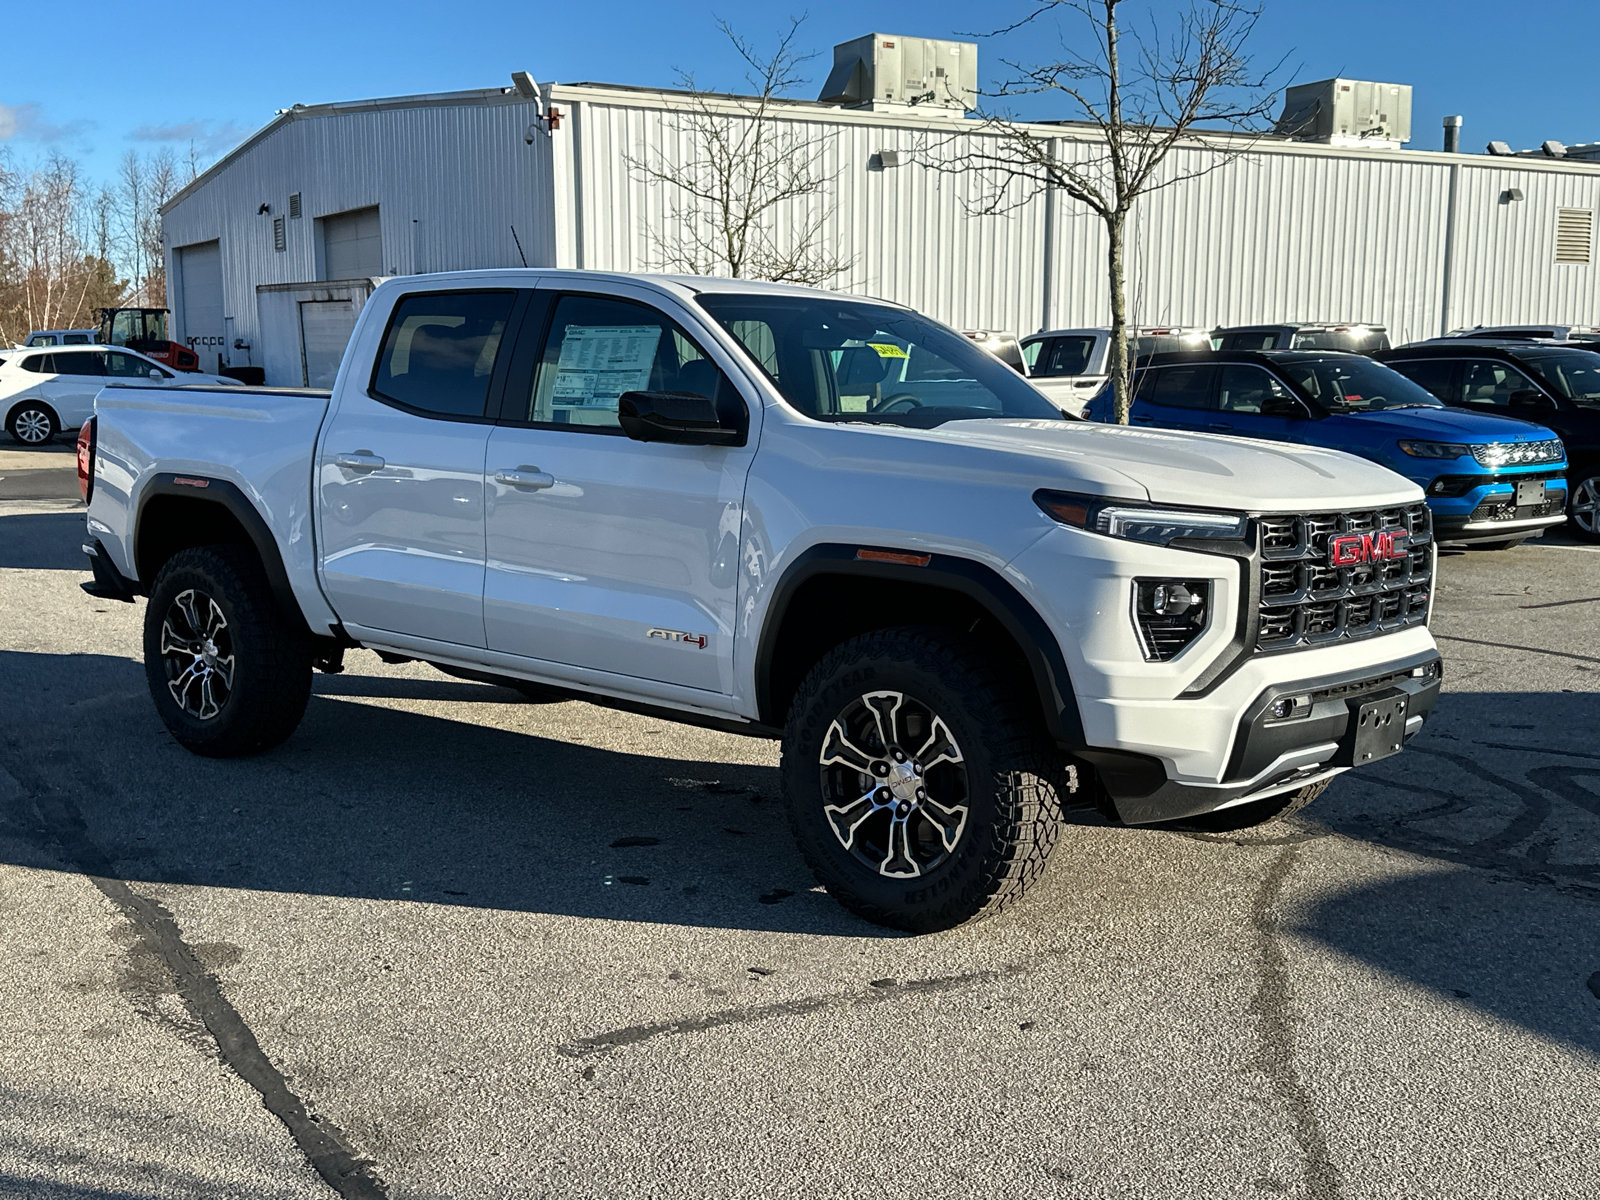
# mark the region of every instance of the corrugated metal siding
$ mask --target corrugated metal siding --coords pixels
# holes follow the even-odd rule
[[[1435,335],[1447,326],[1549,320],[1600,324],[1600,265],[1557,263],[1555,249],[1558,209],[1600,209],[1600,165],[1263,143],[1225,163],[1202,147],[1180,146],[1163,169],[1167,186],[1140,199],[1129,224],[1130,317],[1137,323],[1211,325],[1281,320],[1377,320],[1397,342]],[[566,120],[529,146],[523,133],[536,116],[532,105],[513,96],[320,112],[284,122],[181,198],[165,216],[170,253],[178,247],[220,237],[230,334],[254,342],[257,333],[255,286],[317,277],[316,216],[380,205],[386,271],[405,272],[515,265],[514,223],[529,264],[652,271],[663,267],[660,243],[678,236],[674,189],[646,179],[628,160],[693,158],[687,98],[582,85],[555,89]],[[1033,331],[1050,311],[1055,326],[1100,325],[1108,320],[1104,229],[1094,215],[1059,195],[1056,200],[1052,296],[1046,305],[1046,203],[1041,195],[1000,216],[971,215],[984,183],[971,175],[930,168],[995,138],[979,124],[798,106],[780,116],[784,131],[819,149],[830,181],[826,197],[775,212],[779,240],[806,219],[800,205],[821,205],[828,213],[822,240],[848,262],[833,286],[918,307],[958,327]],[[271,218],[256,214],[260,202],[285,214],[290,193],[302,193],[305,217],[287,222],[287,250],[273,252]],[[1094,149],[1077,129],[1034,127],[1055,139],[1061,154],[1089,155]],[[1446,246],[1453,175],[1457,181],[1454,267],[1446,312]],[[897,150],[905,165],[875,169],[874,155]],[[1525,200],[1504,202],[1505,187],[1521,187]]]
[[[521,265],[510,229],[514,224],[529,265],[553,265],[555,258],[550,144],[543,134],[527,145],[523,133],[536,116],[532,105],[509,96],[507,102],[346,111],[289,121],[171,207],[162,221],[169,261],[178,247],[214,239],[221,240],[224,301],[233,337],[253,344],[247,360],[260,365],[256,285],[313,281],[318,278],[317,217],[379,205],[385,274]],[[273,249],[273,217],[256,211],[265,202],[275,215],[287,216],[291,192],[300,192],[303,217],[286,221],[286,250]],[[246,365],[247,351],[233,351],[233,365]],[[183,311],[178,296],[168,297],[175,314]]]

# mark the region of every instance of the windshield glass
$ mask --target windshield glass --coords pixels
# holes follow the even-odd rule
[[[1303,330],[1295,333],[1291,343],[1291,349],[1333,349],[1355,352],[1367,352],[1391,347],[1385,331],[1362,327],[1354,329]]]
[[[697,302],[747,349],[792,406],[807,416],[826,421],[870,422],[928,428],[953,420],[992,418],[1060,420],[1068,418],[1014,371],[958,333],[909,311],[888,306],[826,297],[702,293]]]
[[[1517,357],[1528,366],[1561,396],[1575,403],[1591,407],[1600,407],[1600,353],[1584,350],[1521,351]]]
[[[1351,356],[1345,357],[1278,363],[1279,370],[1330,413],[1348,414],[1411,407],[1443,407],[1442,402],[1430,393],[1392,369],[1368,359]]]

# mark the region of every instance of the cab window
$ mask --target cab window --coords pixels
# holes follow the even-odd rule
[[[619,433],[618,408],[620,396],[630,391],[687,392],[715,400],[720,410],[743,404],[724,374],[693,339],[671,318],[649,306],[619,299],[567,293],[556,301],[544,350],[526,398],[509,414],[512,420],[537,426]],[[748,328],[746,332],[771,353],[770,337]]]
[[[1270,350],[1276,347],[1278,335],[1276,331],[1268,330],[1253,330],[1231,333],[1222,339],[1222,349],[1229,350],[1259,351]]]
[[[393,312],[370,387],[376,397],[428,415],[482,419],[496,361],[515,296],[512,292],[454,292],[410,295],[403,298]]]

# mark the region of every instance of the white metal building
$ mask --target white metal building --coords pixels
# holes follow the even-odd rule
[[[660,270],[656,247],[671,236],[675,199],[636,168],[647,155],[686,155],[694,98],[683,93],[594,84],[534,85],[290,108],[180,192],[162,211],[174,336],[199,347],[203,367],[261,365],[270,384],[327,384],[374,276],[522,264],[625,271]],[[1143,197],[1133,216],[1129,271],[1133,319],[1142,324],[1232,325],[1269,321],[1370,321],[1387,325],[1396,344],[1476,323],[1600,323],[1600,268],[1594,261],[1593,215],[1600,206],[1600,163],[1308,143],[1270,136],[1219,167],[1216,140],[1177,148],[1168,170],[1217,169]],[[1100,221],[1057,192],[1033,198],[1002,217],[969,214],[984,181],[930,166],[996,134],[981,122],[926,106],[789,101],[780,110],[793,135],[823,152],[830,176],[825,230],[849,265],[832,286],[908,304],[959,327],[1016,330],[1103,324],[1108,318]],[[1031,127],[1064,158],[1093,153],[1094,130],[1066,123]],[[739,100],[701,100],[731,122],[747,118]]]

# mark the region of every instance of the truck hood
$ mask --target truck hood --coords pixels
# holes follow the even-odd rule
[[[1555,436],[1549,430],[1535,421],[1453,408],[1420,407],[1347,414],[1331,417],[1333,421],[1347,422],[1364,437],[1410,438],[1476,444],[1495,442],[1543,441]]]
[[[1389,469],[1343,452],[1261,440],[1084,422],[978,420],[949,422],[927,434],[1015,455],[1017,472],[1037,475],[1039,487],[1069,487],[1068,478],[1103,479],[1112,471],[1145,492],[1152,502],[1264,512],[1363,507],[1412,502],[1424,498],[1419,487]]]

